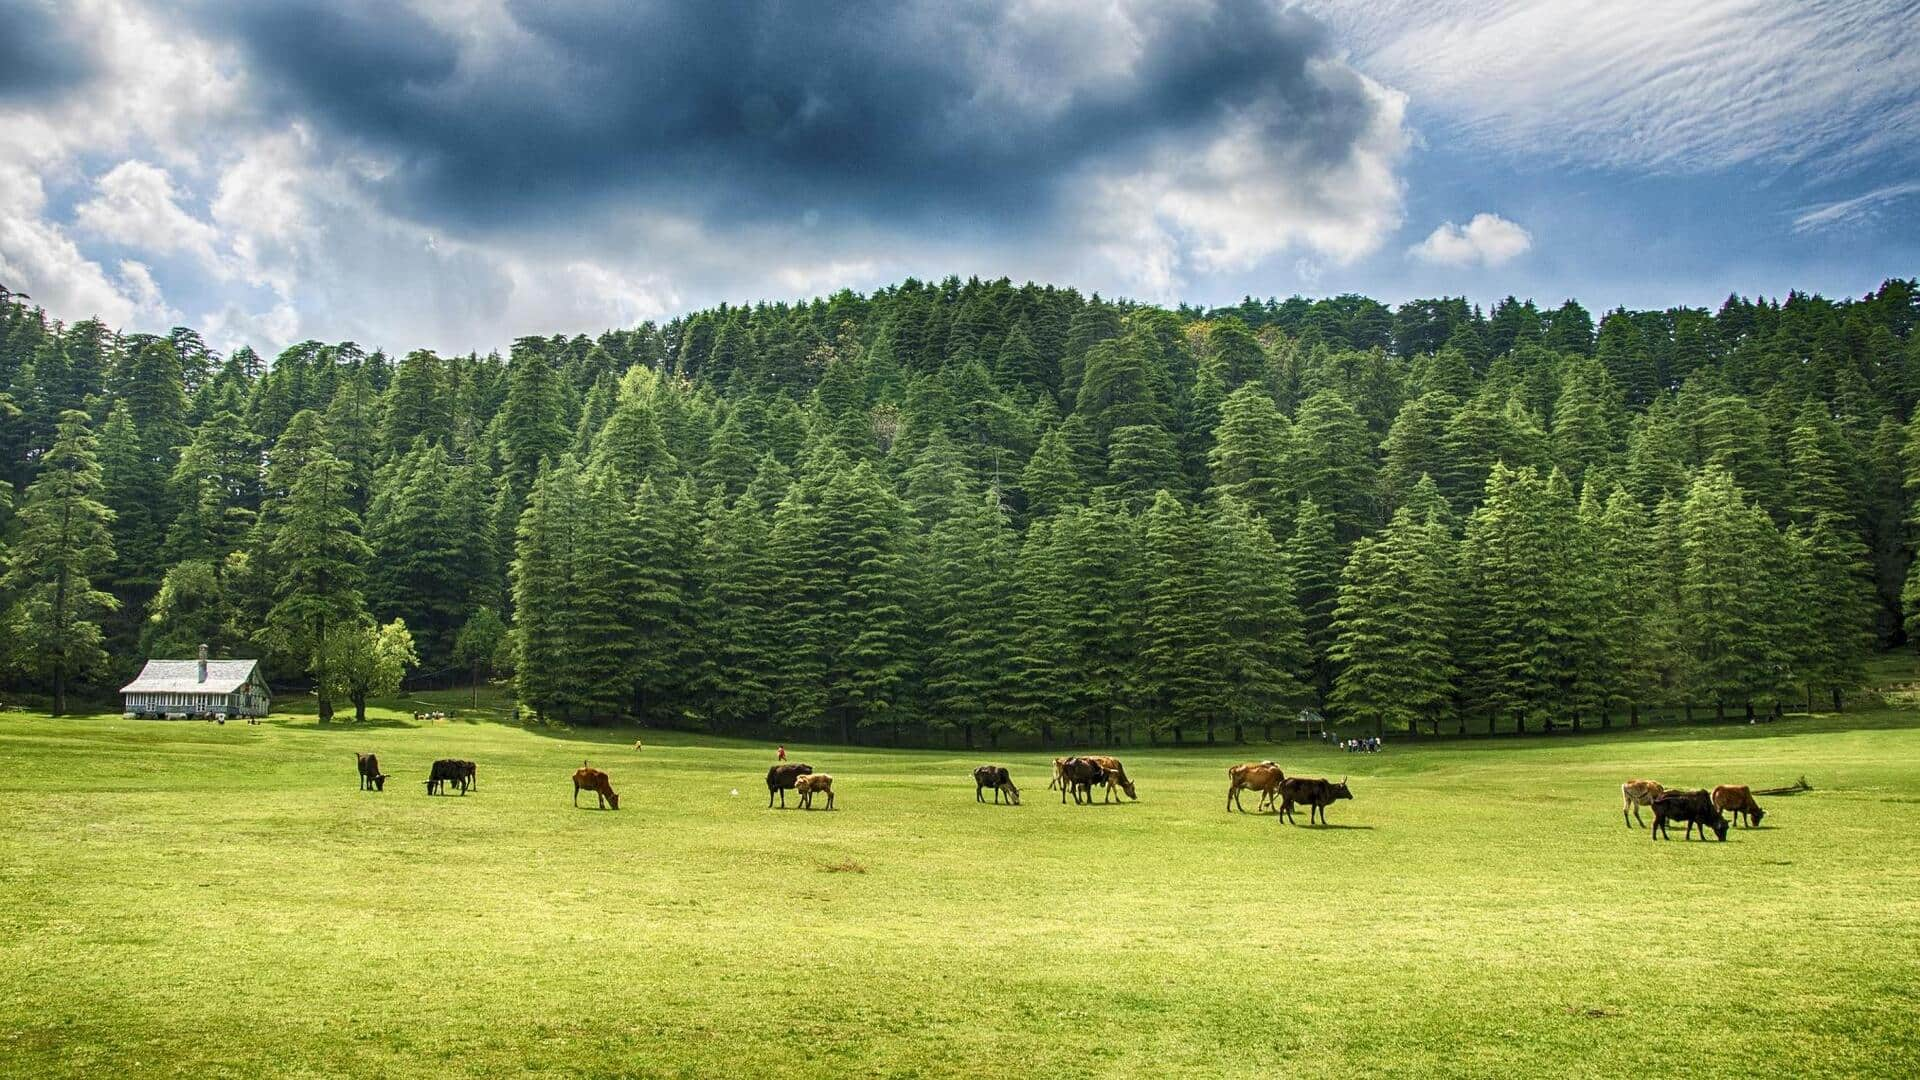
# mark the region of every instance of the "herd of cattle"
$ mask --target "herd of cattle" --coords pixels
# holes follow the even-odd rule
[[[1669,822],[1685,823],[1684,839],[1692,839],[1696,827],[1703,840],[1710,830],[1723,842],[1731,826],[1727,814],[1749,827],[1757,827],[1765,814],[1746,785],[1726,785],[1690,791],[1669,790],[1656,781],[1637,779],[1622,784],[1624,822],[1630,827],[1647,825],[1639,810],[1645,806],[1654,812],[1650,838],[1670,838]],[[1250,790],[1260,793],[1257,811],[1274,810],[1276,820],[1295,822],[1294,807],[1307,806],[1310,824],[1326,824],[1326,808],[1336,801],[1354,798],[1346,781],[1287,776],[1276,762],[1265,760],[1234,765],[1228,769],[1227,811],[1245,811],[1241,793]],[[1095,787],[1102,788],[1103,802],[1113,802],[1116,790],[1137,801],[1137,789],[1117,757],[1092,755],[1054,758],[1049,790],[1059,789],[1063,806],[1069,797],[1078,805],[1092,805]],[[801,809],[813,809],[814,795],[824,793],[826,810],[835,809],[833,778],[798,762],[775,764],[767,772],[768,807],[786,807],[785,792],[794,791]],[[434,760],[425,784],[428,795],[443,794],[455,787],[463,795],[477,787],[477,764],[463,759]],[[984,803],[987,790],[994,793],[994,804],[1020,805],[1020,792],[1005,766],[988,764],[973,769],[977,801]],[[573,803],[577,808],[581,791],[594,793],[599,809],[619,809],[619,800],[606,773],[585,763],[573,775]],[[386,777],[373,753],[356,754],[361,790],[383,791]]]
[[[1623,819],[1629,828],[1646,823],[1640,816],[1640,807],[1652,808],[1654,818],[1649,837],[1670,839],[1668,822],[1678,821],[1687,825],[1682,837],[1691,840],[1696,826],[1703,840],[1710,828],[1723,843],[1729,830],[1729,819],[1724,815],[1731,813],[1735,822],[1742,822],[1749,827],[1758,827],[1764,815],[1747,785],[1719,785],[1711,790],[1669,791],[1656,781],[1637,779],[1623,783]]]

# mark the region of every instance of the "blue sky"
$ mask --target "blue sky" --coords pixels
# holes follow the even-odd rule
[[[567,0],[189,0],[0,0],[0,282],[70,319],[95,313],[128,330],[193,324],[221,349],[245,343],[269,353],[308,336],[388,348],[491,349],[525,333],[596,331],[725,301],[790,298],[952,273],[1049,281],[1160,302],[1228,303],[1244,296],[1362,292],[1392,303],[1418,296],[1578,298],[1590,308],[1716,303],[1728,293],[1853,295],[1920,270],[1920,0],[1699,0],[1686,4],[1577,0],[1124,0],[1096,6],[1057,0],[637,3]]]

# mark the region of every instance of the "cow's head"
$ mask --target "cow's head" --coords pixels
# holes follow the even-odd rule
[[[384,791],[384,783],[387,778],[386,774],[376,774],[373,778],[377,791]]]
[[[1018,805],[1020,800],[1020,794],[1018,788],[1009,780],[1002,785],[1002,789],[1013,805]]]
[[[1758,826],[1761,821],[1765,816],[1765,812],[1756,806],[1752,807],[1750,813],[1752,824]]]
[[[1722,816],[1716,815],[1716,819],[1711,823],[1711,827],[1715,833],[1718,840],[1724,842],[1727,838],[1729,830],[1729,823],[1727,819]]]
[[[1351,800],[1353,797],[1347,783],[1347,779],[1343,777],[1342,781],[1331,786],[1331,792],[1332,798],[1336,800],[1343,799]]]
[[[619,797],[609,787],[604,791],[611,810],[619,810]]]

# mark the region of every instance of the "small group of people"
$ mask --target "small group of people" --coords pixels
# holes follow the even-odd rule
[[[1379,752],[1382,748],[1382,741],[1377,737],[1369,737],[1365,738],[1347,738],[1342,745],[1348,753],[1360,752]]]

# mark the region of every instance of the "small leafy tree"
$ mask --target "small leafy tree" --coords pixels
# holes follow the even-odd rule
[[[454,657],[457,662],[471,665],[473,694],[469,701],[477,705],[477,688],[485,671],[496,666],[496,657],[508,635],[507,626],[491,607],[481,607],[474,612],[458,632],[454,646]]]
[[[408,670],[419,663],[411,634],[403,620],[396,619],[384,625],[368,622],[331,635],[326,647],[330,653],[324,669],[326,678],[332,683],[331,692],[348,698],[354,706],[355,721],[365,721],[366,701],[371,697],[388,697],[397,693]]]

